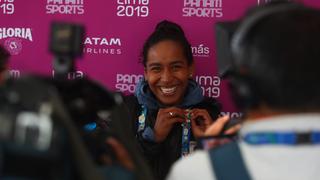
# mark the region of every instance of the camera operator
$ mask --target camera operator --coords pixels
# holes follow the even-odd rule
[[[240,23],[231,39],[231,50],[234,60],[232,72],[228,76],[235,101],[245,113],[245,121],[239,134],[241,140],[207,151],[199,151],[189,158],[181,160],[174,165],[168,177],[169,180],[180,179],[195,179],[199,177],[203,180],[224,179],[239,179],[243,180],[250,179],[289,179],[293,180],[308,179],[318,179],[320,175],[320,145],[320,88],[319,81],[320,53],[319,49],[320,35],[320,10],[294,3],[271,3],[251,10]]]
[[[127,118],[122,106],[122,99],[120,95],[109,91],[98,83],[86,77],[79,79],[68,79],[68,73],[75,71],[75,59],[82,56],[83,50],[82,44],[84,35],[84,27],[80,25],[57,22],[53,22],[51,29],[51,35],[50,50],[54,56],[53,66],[54,72],[54,79],[45,79],[56,87],[60,94],[64,104],[82,138],[91,157],[97,167],[106,179],[121,179],[125,180],[138,179],[152,179],[146,166],[135,145],[134,137],[128,135],[130,130],[129,127],[123,127]]]

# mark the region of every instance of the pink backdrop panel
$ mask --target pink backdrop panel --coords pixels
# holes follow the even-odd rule
[[[158,22],[165,19],[173,21],[181,25],[191,43],[196,65],[196,71],[195,78],[202,87],[204,95],[218,98],[223,105],[224,113],[232,113],[234,117],[239,115],[230,98],[225,82],[220,80],[217,74],[214,24],[219,21],[233,20],[241,16],[249,7],[265,2],[261,0],[243,0],[239,1],[231,0],[114,0],[110,1],[102,0],[34,0],[30,1],[20,0],[0,0],[0,43],[6,47],[12,55],[10,62],[10,75],[16,79],[25,73],[37,73],[52,76],[52,63],[53,55],[49,53],[48,49],[50,26],[51,22],[56,21],[79,23],[86,26],[86,37],[84,41],[84,56],[77,60],[77,72],[69,76],[73,78],[79,78],[87,76],[101,83],[111,90],[120,91],[126,94],[133,93],[136,82],[143,76],[143,67],[139,62],[141,50],[145,40]],[[316,0],[304,0],[300,1],[311,6],[320,7],[320,3]]]

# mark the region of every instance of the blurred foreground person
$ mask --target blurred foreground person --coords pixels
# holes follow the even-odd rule
[[[7,75],[6,73],[8,64],[8,60],[10,56],[9,52],[2,46],[0,44],[0,85],[3,84],[5,80]]]
[[[59,95],[64,91],[57,91],[57,87],[53,86],[45,78],[37,76],[24,76],[16,80],[6,84],[0,88],[0,179],[45,179],[50,180],[63,179],[67,180],[72,179],[94,180],[111,179],[117,180],[150,179],[142,177],[144,174],[142,169],[136,165],[139,154],[134,154],[130,145],[124,146],[121,140],[124,138],[122,132],[113,132],[111,137],[110,131],[107,132],[102,129],[96,129],[98,136],[90,136],[90,139],[79,126],[81,123],[73,113],[94,101],[94,98],[88,99],[82,96],[80,90],[76,95],[67,100]],[[93,118],[93,111],[100,110],[96,108],[101,108],[111,113],[110,117],[115,121],[113,124],[115,130],[122,124],[119,116],[119,109],[111,97],[105,97],[111,94],[96,86],[93,82],[84,80],[88,86],[85,86],[88,92],[89,88],[105,100],[109,100],[103,106],[100,104],[92,105],[93,109],[85,108],[83,115],[89,118]],[[81,101],[81,106],[74,104],[76,100]],[[136,169],[142,171],[137,173]],[[111,112],[118,112],[114,114]]]
[[[58,94],[53,87],[34,77],[22,77],[3,86],[0,90],[0,163],[0,179],[96,179],[102,179],[102,175],[99,175],[88,154],[75,127],[66,112]]]
[[[69,73],[76,71],[76,61],[77,57],[81,57],[83,53],[83,42],[85,35],[85,27],[79,24],[60,22],[55,21],[51,23],[50,44],[49,48],[54,57],[52,62],[54,73],[54,78],[48,77],[43,79],[58,91],[64,106],[82,140],[89,155],[89,159],[93,161],[94,165],[100,173],[96,173],[96,175],[102,175],[106,179],[128,180],[135,179],[139,180],[148,179],[152,179],[149,171],[136,147],[135,139],[130,132],[130,127],[123,125],[128,119],[123,107],[122,99],[119,94],[113,93],[109,91],[97,82],[87,77],[69,79]],[[86,173],[85,168],[79,171]],[[84,163],[80,163],[80,168]],[[89,179],[97,179],[92,177]]]
[[[234,60],[233,67],[229,76],[231,88],[236,102],[245,113],[245,121],[239,134],[241,140],[207,151],[199,151],[187,158],[179,161],[174,165],[168,177],[169,180],[182,179],[197,179],[206,180],[219,179],[223,180],[230,179],[263,179],[267,180],[274,179],[284,180],[319,179],[320,174],[320,85],[318,81],[320,76],[320,53],[319,49],[320,35],[320,11],[294,3],[275,3],[261,6],[251,10],[241,22],[232,38],[231,49]]]

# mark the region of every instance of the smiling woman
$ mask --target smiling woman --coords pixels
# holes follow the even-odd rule
[[[128,110],[131,117],[131,122],[141,150],[149,164],[154,174],[155,178],[159,180],[164,179],[170,167],[179,157],[188,155],[193,150],[196,138],[202,135],[201,128],[204,129],[215,120],[220,112],[220,107],[215,99],[207,98],[202,95],[202,89],[192,78],[194,71],[194,65],[191,47],[182,29],[178,24],[164,20],[160,22],[156,27],[154,32],[149,36],[144,45],[142,55],[142,63],[144,67],[144,77],[137,85],[135,95],[125,97]]]
[[[178,105],[183,99],[188,83],[188,79],[192,76],[193,70],[193,64],[189,65],[187,61],[181,46],[179,43],[172,40],[163,40],[150,48],[147,56],[148,60],[146,63],[145,74],[145,79],[148,83],[151,90],[154,94],[160,103],[165,106],[171,106]]]

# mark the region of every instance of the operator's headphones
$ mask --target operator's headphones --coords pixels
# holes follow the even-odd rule
[[[301,4],[285,2],[272,2],[267,4],[259,6],[241,21],[239,25],[232,36],[231,41],[230,47],[233,61],[229,75],[228,79],[230,80],[229,83],[231,92],[234,100],[239,109],[245,109],[257,107],[261,100],[258,88],[254,79],[250,73],[250,68],[247,67],[250,57],[250,51],[248,51],[249,45],[248,39],[250,39],[250,36],[255,28],[260,23],[272,15],[283,12],[298,9],[304,9],[305,7]]]

